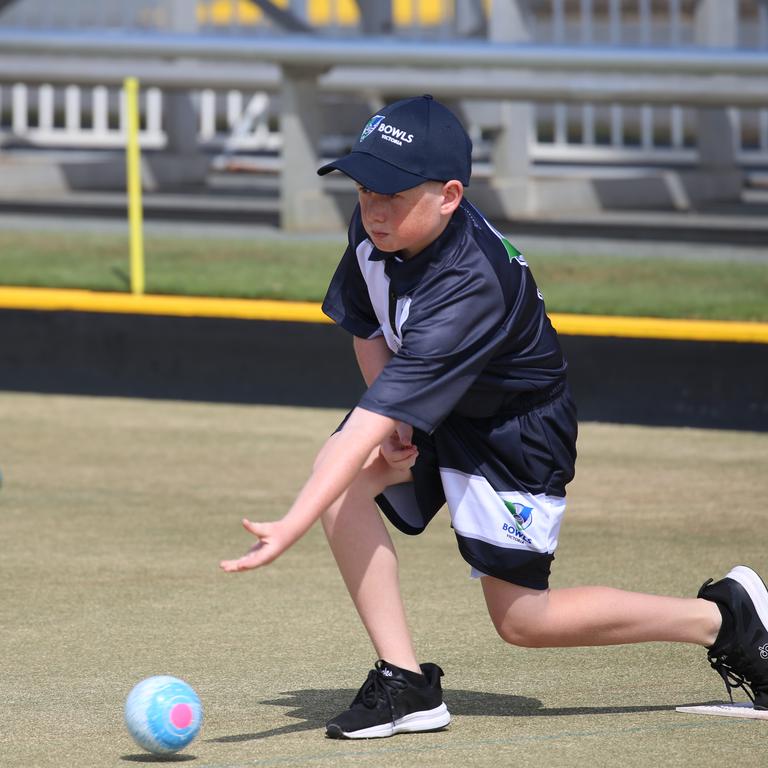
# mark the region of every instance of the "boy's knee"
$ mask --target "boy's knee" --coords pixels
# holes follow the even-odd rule
[[[506,642],[511,645],[528,648],[542,648],[551,646],[550,638],[541,623],[528,618],[524,620],[516,619],[508,614],[501,616],[495,616],[491,613],[491,618],[498,635]]]
[[[550,646],[546,635],[530,628],[519,627],[504,624],[500,625],[496,625],[496,629],[501,638],[509,644],[520,647],[529,648],[544,648]]]
[[[516,646],[532,648],[552,647],[552,632],[555,626],[552,622],[554,618],[548,590],[536,590],[519,586],[496,579],[486,578],[482,580],[489,615],[499,636],[508,643]]]

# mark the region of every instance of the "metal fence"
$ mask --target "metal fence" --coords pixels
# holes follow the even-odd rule
[[[0,29],[134,30],[151,34],[166,31],[271,37],[301,29],[319,37],[358,37],[371,31],[372,20],[364,11],[376,5],[378,30],[391,38],[442,40],[496,38],[499,30],[489,29],[490,0],[397,0],[368,4],[351,0],[287,0],[264,3],[241,0],[124,0],[71,0],[65,4],[41,0],[0,1]],[[696,10],[708,0],[517,0],[524,13],[524,29],[515,31],[515,37],[538,45],[615,46],[618,51],[637,47],[682,50],[708,45],[754,50],[768,50],[768,0],[738,0],[736,22],[731,30],[703,29]],[[530,158],[538,163],[643,164],[685,165],[695,162],[699,128],[696,109],[678,104],[629,103],[618,98],[614,103],[535,102],[530,111]],[[123,144],[123,114],[120,90],[115,84],[26,82],[21,71],[17,82],[0,85],[0,146],[115,148]],[[282,108],[274,89],[198,88],[193,93],[199,144],[208,151],[260,155],[279,152],[283,141],[277,118]],[[728,108],[736,157],[742,167],[768,167],[768,94],[765,106]],[[163,89],[150,87],[142,95],[142,144],[147,148],[163,148],[167,142]],[[480,153],[484,152],[484,125],[469,125]],[[323,136],[326,146],[350,140],[346,135]]]
[[[534,162],[627,163],[687,164],[696,161],[696,110],[679,106],[578,105],[557,103],[535,105],[531,156]],[[124,115],[121,88],[102,86],[87,88],[80,86],[27,85],[21,83],[0,87],[0,147],[16,147],[117,149],[124,145]],[[206,89],[195,92],[193,100],[198,112],[198,136],[202,149],[214,153],[226,150],[230,154],[272,154],[280,151],[283,142],[274,113],[279,110],[275,95],[265,92],[221,91]],[[735,129],[735,151],[742,166],[768,166],[768,109],[731,109],[728,114]],[[145,149],[163,149],[168,141],[163,126],[163,93],[158,87],[144,90],[141,103],[142,118],[141,143]],[[322,142],[332,154],[334,146],[351,142],[349,136],[338,135]],[[475,142],[482,153],[482,131],[475,130]]]

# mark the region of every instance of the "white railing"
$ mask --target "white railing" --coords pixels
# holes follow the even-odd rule
[[[8,114],[7,123],[0,130],[0,145],[16,143],[23,146],[107,149],[125,146],[125,115],[122,94],[119,90],[105,86],[96,86],[90,89],[73,85],[55,87],[49,84],[33,87],[21,84],[0,88],[0,114]],[[142,145],[146,148],[162,148],[166,142],[162,126],[162,92],[156,88],[149,88],[143,93],[142,104],[143,127],[141,133]]]
[[[676,105],[662,108],[646,105],[631,109],[617,103],[600,109],[591,104],[576,105],[556,104],[536,107],[533,154],[539,161],[603,163],[691,163],[695,158],[697,129],[695,111]],[[537,4],[540,12],[534,16],[532,38],[538,42],[588,45],[693,47],[696,43],[694,0],[547,0]],[[734,149],[740,162],[746,166],[768,165],[768,110],[730,109],[729,115],[734,127]],[[768,3],[763,0],[739,0],[739,24],[734,46],[746,49],[768,49]]]
[[[559,104],[538,106],[534,115],[532,159],[537,162],[694,164],[696,125],[694,110],[677,106],[665,107],[612,105],[601,107]],[[14,84],[0,87],[0,146],[28,146],[44,148],[117,149],[124,146],[124,113],[120,88],[103,86],[92,87]],[[218,91],[207,89],[197,92],[194,101],[198,110],[198,134],[201,145],[209,150],[243,154],[279,152],[283,142],[279,130],[270,125],[272,95],[266,92],[246,93],[240,90]],[[768,109],[734,109],[728,110],[735,129],[735,149],[739,162],[746,166],[768,166]],[[141,103],[142,121],[140,140],[145,149],[162,149],[168,140],[163,129],[163,93],[158,87],[144,90]]]
[[[122,88],[99,85],[89,88],[74,85],[60,86],[45,84],[34,86],[17,83],[9,86],[0,86],[0,116],[6,115],[0,123],[0,146],[88,149],[122,149],[125,144],[125,114]],[[279,132],[271,129],[269,123],[270,95],[264,92],[247,94],[239,90],[217,91],[205,89],[196,93],[194,101],[198,109],[198,136],[202,147],[210,149],[225,149],[229,152],[278,152],[282,142]],[[155,86],[142,90],[140,101],[141,122],[140,143],[144,149],[163,149],[168,142],[163,126],[163,91]]]

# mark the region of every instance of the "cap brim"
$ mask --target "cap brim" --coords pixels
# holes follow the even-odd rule
[[[367,153],[356,151],[323,166],[317,171],[318,175],[325,175],[334,170],[340,171],[364,187],[379,194],[394,194],[415,187],[429,179],[425,177],[402,170],[387,162]]]

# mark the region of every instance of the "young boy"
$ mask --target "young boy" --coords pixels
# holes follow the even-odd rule
[[[319,453],[312,474],[287,514],[275,523],[242,522],[258,541],[244,557],[220,563],[225,572],[249,570],[274,561],[320,518],[338,566],[379,659],[349,709],[327,723],[329,737],[366,738],[443,728],[451,719],[442,697],[439,666],[417,662],[400,595],[396,552],[376,503],[395,527],[408,534],[419,534],[446,501],[460,552],[481,582],[489,614],[500,636],[512,644],[529,647],[589,646],[650,641],[677,641],[702,645],[729,688],[741,685],[760,708],[768,708],[768,591],[755,571],[740,565],[717,583],[707,582],[693,599],[645,595],[603,587],[549,589],[548,578],[565,504],[565,486],[574,476],[577,424],[561,348],[525,259],[462,196],[471,174],[471,141],[455,115],[429,95],[391,103],[368,121],[352,151],[317,172],[341,171],[358,183],[359,202],[349,227],[349,245],[332,280],[323,307],[327,314],[352,334],[357,361],[369,389]]]

